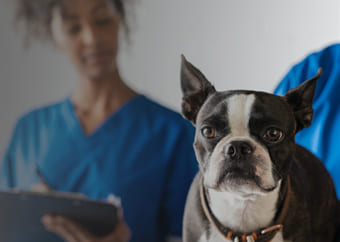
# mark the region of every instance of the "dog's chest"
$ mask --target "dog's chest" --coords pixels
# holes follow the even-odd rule
[[[256,231],[260,228],[264,228],[270,225],[276,213],[276,204],[281,183],[280,181],[278,187],[273,191],[265,196],[256,196],[250,200],[241,200],[233,195],[233,193],[223,192],[225,193],[216,192],[212,190],[210,191],[211,207],[213,213],[221,223],[230,228],[233,228],[237,231]],[[204,242],[212,241],[216,242],[223,241],[232,241],[226,239],[210,224],[209,229],[203,233],[199,241]],[[272,242],[283,242],[282,232],[278,232],[273,239]],[[248,237],[247,242],[254,241],[252,237]],[[241,239],[233,241],[237,241],[241,242]]]
[[[238,241],[236,240],[233,241],[225,238],[220,234],[212,227],[210,225],[210,229],[209,238],[207,235],[209,234],[206,232],[204,232],[200,238],[198,242],[234,242]],[[272,242],[289,242],[291,241],[283,240],[282,232],[278,232],[275,236],[271,241]],[[248,237],[247,242],[253,242],[254,240]],[[240,242],[241,242],[241,240],[237,240]]]

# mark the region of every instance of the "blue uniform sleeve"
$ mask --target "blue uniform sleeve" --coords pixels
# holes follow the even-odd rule
[[[14,177],[14,159],[13,161],[14,155],[14,148],[15,144],[18,139],[19,121],[15,126],[15,128],[11,138],[7,149],[4,155],[0,161],[0,190],[7,190],[11,188],[14,188],[15,184]]]
[[[0,164],[0,190],[6,190],[10,188],[12,184],[11,183],[11,178],[10,180],[9,175],[11,172],[11,162],[10,153],[7,151],[4,156]]]
[[[163,198],[163,210],[162,215],[166,217],[162,220],[167,222],[164,226],[168,231],[165,233],[169,236],[173,236],[178,237],[182,236],[182,222],[187,194],[193,179],[198,170],[198,164],[196,160],[193,147],[194,135],[194,129],[190,123],[186,122],[187,126],[178,132],[175,145],[173,146],[166,184],[166,190],[165,195]]]

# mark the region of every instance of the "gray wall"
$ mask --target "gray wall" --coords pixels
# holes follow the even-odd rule
[[[338,41],[340,36],[340,2],[336,0],[286,0],[282,1],[272,0],[210,0],[136,0],[135,15],[132,25],[131,45],[123,46],[120,55],[120,69],[125,80],[135,88],[171,108],[179,111],[180,103],[179,75],[180,53],[185,54],[187,58],[202,70],[218,89],[231,89],[238,88],[271,91],[291,65],[311,51],[317,50],[326,45]],[[68,95],[73,86],[73,81],[76,77],[69,63],[62,54],[47,45],[35,42],[29,50],[23,50],[21,36],[14,31],[11,22],[12,10],[8,4],[0,3],[0,76],[1,80],[0,95],[0,152],[5,149],[16,119],[22,114],[30,109],[56,101]]]

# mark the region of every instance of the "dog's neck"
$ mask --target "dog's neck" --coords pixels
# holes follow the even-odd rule
[[[212,189],[208,189],[209,202],[212,212],[219,221],[226,227],[238,232],[247,233],[269,226],[273,221],[277,212],[277,201],[279,197],[281,182],[279,182],[276,188],[272,191],[265,194],[247,194],[227,191],[219,192]]]

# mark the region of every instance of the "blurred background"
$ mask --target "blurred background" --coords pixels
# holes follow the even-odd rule
[[[181,97],[179,81],[180,57],[182,53],[205,74],[208,79],[219,89],[253,89],[271,92],[290,67],[309,53],[321,49],[323,46],[340,41],[340,0],[287,0],[283,1],[271,0],[245,0],[241,1],[221,0],[136,0],[134,6],[130,10],[131,30],[130,43],[122,48],[119,57],[120,68],[123,79],[134,88],[155,100],[175,110],[180,112]],[[24,113],[33,108],[49,104],[68,96],[76,77],[66,57],[47,43],[36,42],[28,49],[24,49],[22,35],[13,28],[12,21],[13,11],[10,5],[3,2],[0,6],[0,133],[0,153],[5,150],[16,120]]]

